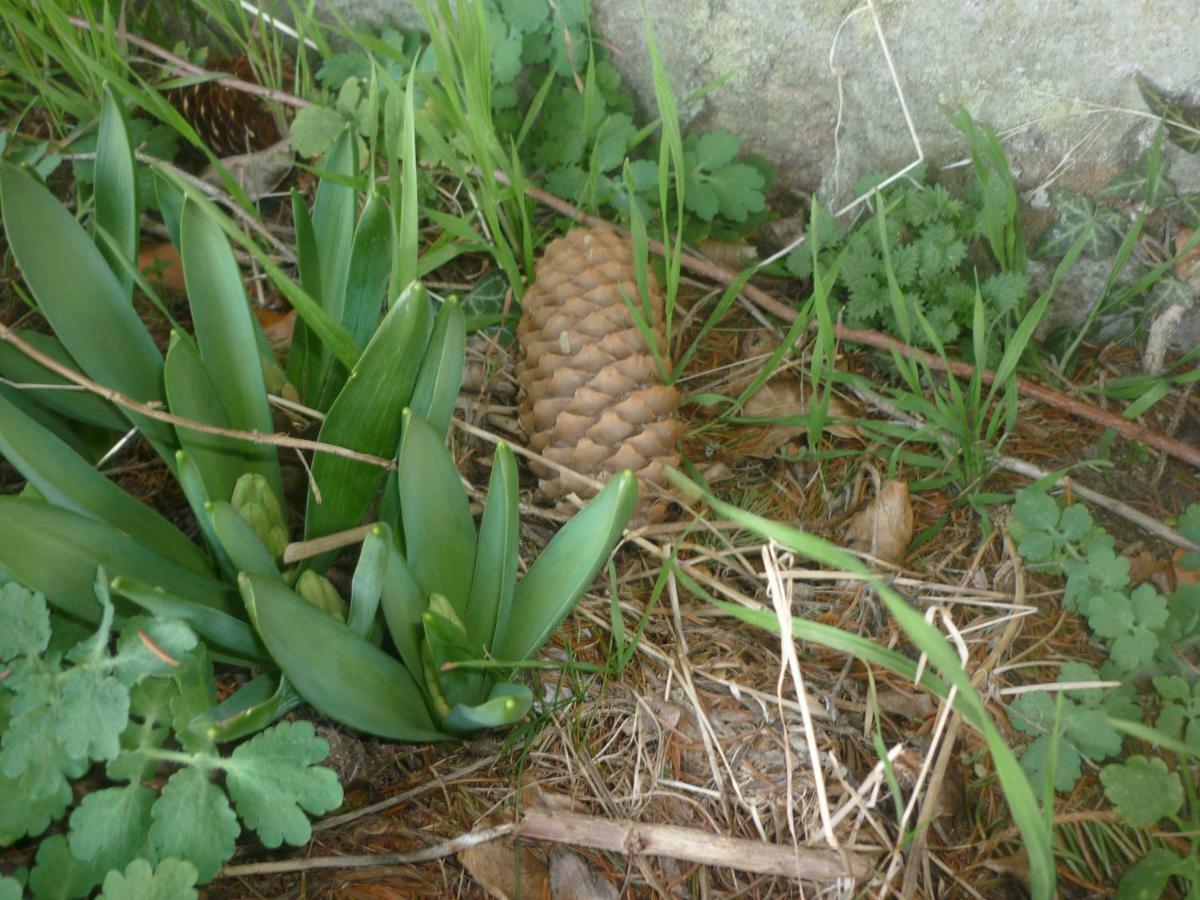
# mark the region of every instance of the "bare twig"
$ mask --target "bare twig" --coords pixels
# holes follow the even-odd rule
[[[245,431],[215,426],[174,415],[149,404],[136,400],[92,380],[38,350],[20,337],[6,325],[0,322],[0,341],[10,343],[31,359],[53,372],[114,404],[144,417],[201,433],[210,434],[258,445],[268,445],[324,453],[387,469],[396,468],[394,460],[356,451],[336,445],[278,434],[265,434],[255,431]]]

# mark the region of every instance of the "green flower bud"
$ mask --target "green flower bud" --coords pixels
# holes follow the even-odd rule
[[[248,473],[239,478],[234,489],[231,504],[239,514],[252,528],[275,559],[280,560],[288,543],[288,534],[281,504],[266,480],[260,474]]]
[[[296,592],[309,603],[341,622],[345,623],[347,615],[346,604],[333,585],[327,578],[310,570],[305,570],[301,575],[295,587]]]

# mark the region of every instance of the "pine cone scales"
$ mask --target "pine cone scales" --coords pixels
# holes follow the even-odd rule
[[[223,85],[216,81],[207,81],[168,91],[166,97],[218,157],[226,157],[265,149],[281,140],[282,133],[277,119],[262,98]],[[241,80],[257,83],[258,79],[249,58],[243,57],[213,61],[209,66],[210,71],[224,71]]]
[[[517,335],[523,353],[515,369],[522,388],[520,415],[531,449],[568,468],[601,481],[623,469],[631,469],[646,483],[665,484],[665,468],[680,464],[675,446],[683,427],[674,416],[680,392],[662,382],[652,354],[627,308],[625,298],[639,302],[631,246],[611,228],[578,228],[550,243],[538,264],[535,281],[526,294]],[[596,492],[586,482],[535,463],[542,492],[556,500],[573,493],[585,499]],[[653,333],[660,347],[665,347],[661,328],[663,300],[652,273],[648,273]],[[644,491],[638,520],[659,521],[665,516],[670,502]]]

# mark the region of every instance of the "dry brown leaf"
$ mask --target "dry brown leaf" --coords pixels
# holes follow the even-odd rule
[[[1178,547],[1175,552],[1173,558],[1174,579],[1176,586],[1189,585],[1200,582],[1200,571],[1186,567],[1182,565],[1182,558],[1190,552]]]
[[[755,247],[744,242],[734,242],[706,239],[699,242],[696,248],[701,254],[712,262],[728,269],[739,270],[758,259],[758,253]]]
[[[292,339],[296,317],[296,310],[282,311],[258,308],[255,312],[264,333],[273,349],[280,351],[290,346]]]
[[[1177,277],[1200,291],[1200,244],[1176,259],[1174,270]],[[1194,233],[1193,229],[1184,227],[1178,231],[1175,241],[1175,253],[1180,253],[1192,238]]]
[[[592,870],[583,859],[571,851],[557,848],[552,854],[550,869],[550,887],[552,900],[617,900],[618,896],[617,888],[604,878]]]
[[[139,252],[137,259],[138,270],[144,274],[149,282],[158,289],[178,293],[186,292],[183,270],[180,256],[174,244],[168,241],[149,246]]]
[[[532,850],[526,841],[518,846],[512,838],[503,838],[470,847],[458,853],[457,858],[475,881],[497,900],[548,900],[551,896],[549,869],[545,861]],[[480,823],[480,827],[490,827],[504,822],[503,817],[493,817]]]
[[[787,372],[772,377],[746,401],[742,410],[742,416],[749,418],[791,419],[807,416],[809,412],[810,391],[797,375]],[[778,449],[808,431],[808,425],[798,424],[762,426],[763,433],[738,448],[744,454],[763,459],[773,457]],[[849,405],[836,396],[830,396],[826,413],[828,419],[851,419],[857,414]],[[842,422],[834,422],[826,424],[826,430],[833,435],[844,438],[859,438],[860,432],[854,425]]]
[[[888,480],[882,485],[876,497],[855,514],[848,526],[846,535],[850,549],[868,554],[895,565],[901,565],[913,534],[914,523],[907,482]]]
[[[885,690],[878,693],[877,700],[880,709],[886,712],[901,716],[914,721],[922,721],[933,715],[936,711],[936,704],[928,693],[920,693],[912,694],[895,690]]]

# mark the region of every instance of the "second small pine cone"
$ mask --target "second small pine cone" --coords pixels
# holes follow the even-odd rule
[[[529,437],[529,448],[576,472],[601,481],[624,468],[634,471],[643,483],[636,523],[663,520],[671,502],[647,486],[666,486],[665,468],[678,466],[681,457],[675,448],[683,427],[675,415],[680,392],[662,380],[652,352],[627,307],[626,299],[640,305],[631,244],[611,227],[576,228],[550,243],[537,265],[535,280],[525,295],[517,334],[521,352],[515,371],[521,387],[520,420]],[[585,499],[596,493],[585,481],[534,463],[542,493],[558,501],[572,492]],[[662,331],[663,299],[652,272],[647,273],[652,336],[670,367]]]

